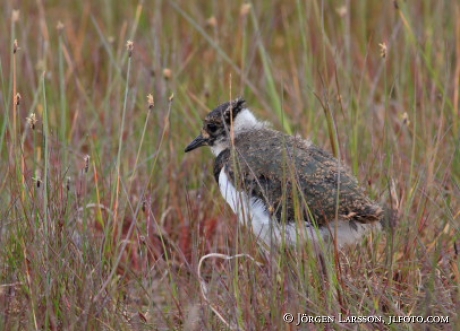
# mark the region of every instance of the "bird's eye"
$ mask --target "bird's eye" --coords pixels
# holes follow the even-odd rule
[[[207,131],[211,133],[215,133],[217,129],[218,128],[216,124],[210,123],[208,124],[207,125]]]

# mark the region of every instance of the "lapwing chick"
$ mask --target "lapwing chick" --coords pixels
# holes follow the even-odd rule
[[[238,98],[220,105],[205,117],[201,134],[186,147],[185,153],[203,146],[209,146],[215,156],[214,165],[214,177],[218,184],[222,195],[238,218],[239,222],[252,228],[256,237],[268,244],[274,243],[278,245],[285,243],[292,245],[304,243],[309,240],[317,242],[321,239],[331,243],[335,238],[339,247],[355,243],[366,234],[379,227],[383,214],[382,208],[368,197],[358,183],[355,177],[335,158],[309,141],[296,136],[291,136],[272,129],[264,122],[259,121],[245,105],[245,100]]]

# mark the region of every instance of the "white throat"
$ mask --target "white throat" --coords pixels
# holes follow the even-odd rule
[[[215,142],[213,146],[211,146],[211,150],[214,155],[215,156],[217,157],[222,151],[228,148],[229,148],[229,144],[226,142]]]

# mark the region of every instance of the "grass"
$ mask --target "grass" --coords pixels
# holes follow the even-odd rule
[[[460,304],[459,284],[460,108],[460,6],[447,1],[394,2],[342,1],[251,2],[251,6],[232,1],[218,2],[156,1],[152,3],[66,1],[52,2],[22,1],[19,9],[12,0],[3,4],[0,41],[0,160],[0,329],[11,330],[212,330],[219,329],[264,330],[297,329],[296,323],[286,324],[282,318],[284,313],[330,316],[372,315],[381,316],[448,316],[449,324],[404,323],[396,324],[306,323],[299,329],[341,329],[380,330],[458,329]],[[310,138],[318,145],[341,156],[374,200],[390,203],[389,185],[393,179],[401,210],[398,226],[379,234],[326,263],[331,279],[325,280],[312,245],[263,254],[249,231],[238,226],[234,215],[225,204],[211,175],[213,157],[205,149],[185,156],[184,148],[199,132],[202,118],[210,108],[241,94],[259,117],[272,122],[277,129]],[[128,41],[134,42],[131,53],[125,48]],[[385,58],[379,43],[386,46]]]

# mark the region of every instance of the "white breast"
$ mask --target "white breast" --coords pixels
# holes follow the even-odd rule
[[[351,227],[349,221],[330,222],[329,227],[324,226],[317,228],[302,220],[298,222],[291,222],[287,224],[282,224],[270,215],[265,204],[262,200],[249,196],[243,191],[238,191],[229,179],[223,167],[219,175],[219,185],[221,193],[224,198],[238,218],[240,224],[251,227],[257,238],[263,240],[268,246],[272,242],[277,245],[284,243],[294,245],[298,242],[304,243],[309,240],[317,243],[320,236],[328,242],[336,232],[338,247],[341,247],[355,243],[363,236],[367,234],[372,230],[380,228],[380,223],[368,224],[355,223],[355,227]]]

